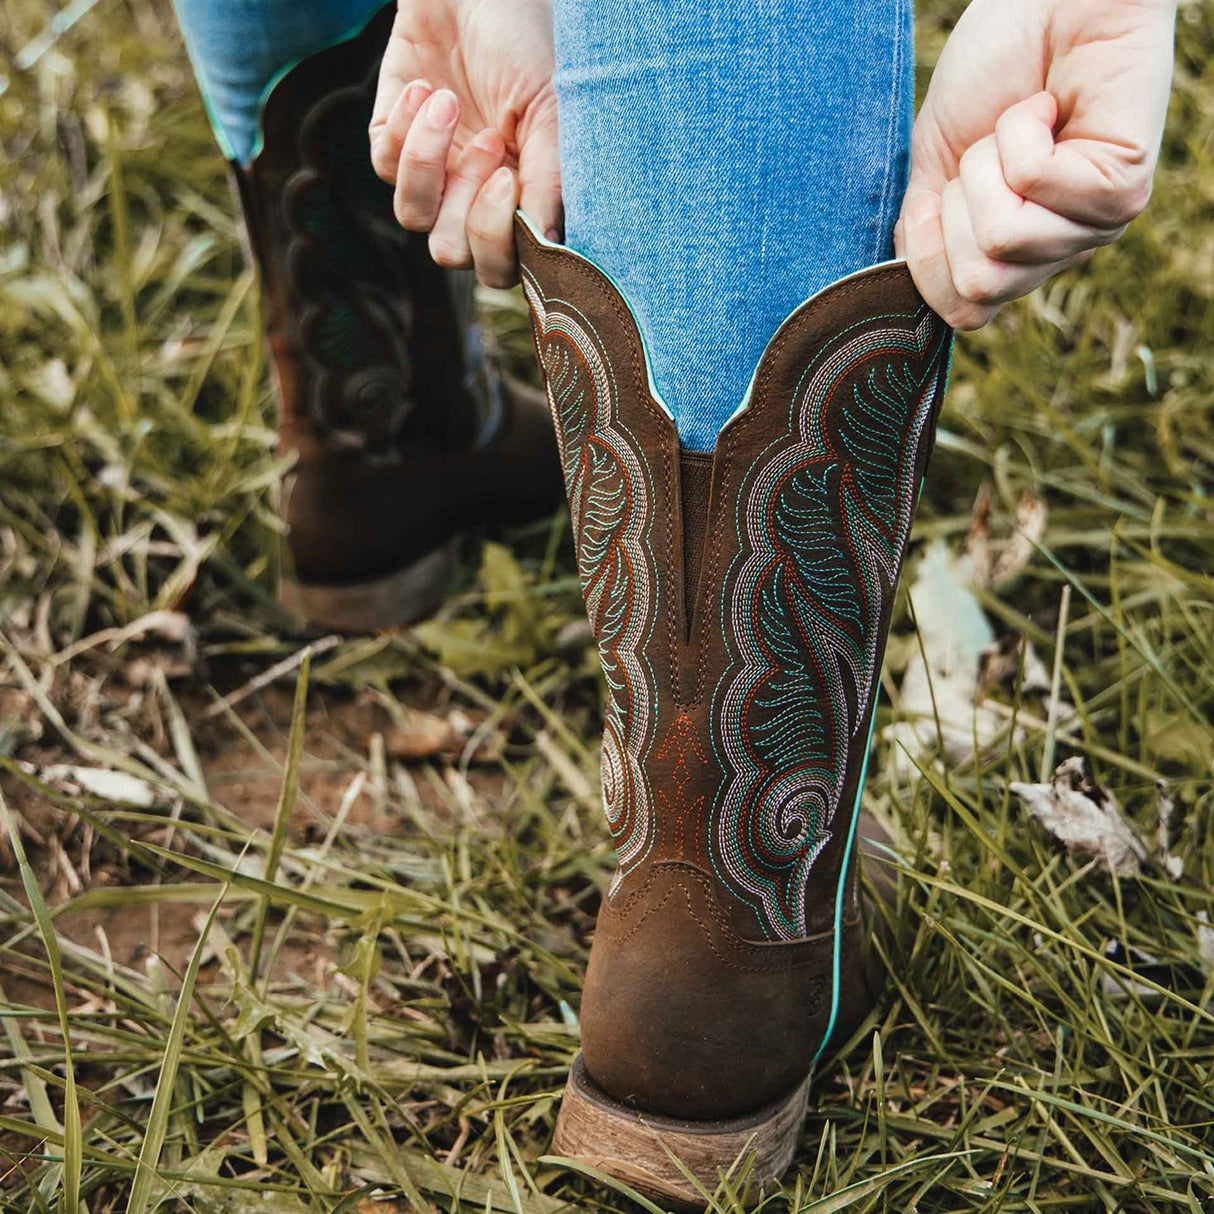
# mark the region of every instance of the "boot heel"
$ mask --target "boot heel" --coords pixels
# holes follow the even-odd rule
[[[716,1190],[722,1172],[728,1171],[741,1155],[752,1157],[748,1173],[749,1200],[775,1189],[792,1160],[807,1108],[809,1077],[789,1093],[749,1115],[731,1120],[694,1121],[647,1114],[614,1100],[593,1083],[580,1053],[574,1062],[563,1096],[553,1142],[553,1152],[608,1173],[657,1201],[680,1211],[703,1211],[706,1200],[670,1156],[674,1155],[710,1194]]]
[[[458,570],[459,541],[453,540],[409,565],[385,577],[365,582],[334,585],[302,582],[284,575],[280,582],[278,598],[281,604],[291,615],[315,627],[346,633],[361,633],[410,624],[434,612],[448,593]]]

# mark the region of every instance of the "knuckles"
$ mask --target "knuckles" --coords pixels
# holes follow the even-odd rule
[[[1073,191],[1073,201],[1067,213],[1079,215],[1088,223],[1111,229],[1121,229],[1144,211],[1152,195],[1153,174],[1136,166],[1128,171],[1100,169],[1098,182],[1094,184],[1076,185]],[[1057,194],[1065,183],[1052,179],[1043,163],[1011,159],[1003,163],[1004,180],[1010,189],[1025,199],[1037,200],[1044,191]]]
[[[999,309],[968,302],[960,302],[946,307],[938,312],[942,319],[954,330],[966,332],[976,330],[984,326],[996,313]]]
[[[1005,218],[987,214],[972,217],[975,239],[982,252],[989,257],[998,260],[1005,260],[1012,256],[1021,254],[1025,248],[1025,240]]]
[[[954,288],[963,300],[971,304],[988,307],[1002,302],[1005,285],[997,268],[978,261],[966,261],[954,268],[953,275]]]
[[[1150,200],[1153,182],[1150,174],[1140,177],[1136,175],[1134,179],[1119,188],[1111,189],[1107,197],[1104,212],[1107,227],[1115,229],[1122,229],[1145,210]]]

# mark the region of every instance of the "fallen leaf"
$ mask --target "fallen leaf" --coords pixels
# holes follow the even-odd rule
[[[385,749],[388,757],[405,762],[415,762],[449,753],[458,745],[458,739],[451,725],[444,719],[434,714],[414,709],[405,709],[406,720],[404,724],[389,731],[385,738]]]
[[[978,699],[982,698],[989,692],[1000,687],[1013,688],[1018,685],[1022,693],[1048,694],[1051,684],[1049,672],[1032,643],[1016,636],[1008,636],[986,649],[981,656],[978,684]]]
[[[900,686],[899,705],[901,719],[886,729],[882,736],[893,745],[893,769],[906,778],[913,776],[922,757],[938,749],[946,762],[959,765],[989,752],[1005,735],[1008,714],[998,705],[985,703],[998,691],[1011,692],[1019,679],[1021,692],[1047,693],[1051,685],[1047,669],[1031,645],[1014,636],[996,642],[994,630],[972,588],[983,580],[969,544],[963,554],[953,554],[941,539],[928,546],[921,560],[909,593],[919,637],[912,645]],[[1065,702],[1059,704],[1057,721],[1064,722],[1073,717],[1073,709]],[[1024,740],[1024,729],[1017,726],[1013,741],[1017,746]]]
[[[1014,529],[998,553],[987,584],[994,587],[999,586],[1015,578],[1026,568],[1046,530],[1048,515],[1044,501],[1026,492],[1018,501]]]
[[[1174,880],[1178,880],[1183,876],[1184,866],[1181,858],[1173,854],[1172,847],[1179,832],[1180,823],[1174,799],[1168,795],[1164,781],[1158,781],[1156,789],[1158,818],[1156,844],[1159,860],[1167,874]]]
[[[893,744],[893,767],[907,778],[916,772],[916,760],[939,745],[949,762],[962,762],[974,753],[975,739],[982,750],[997,736],[1002,724],[997,716],[976,706],[975,699],[982,655],[994,643],[994,631],[970,588],[975,576],[971,557],[953,555],[943,541],[937,540],[930,545],[919,564],[910,594],[918,631],[918,643],[911,651],[900,688],[899,709],[904,718],[888,728],[883,736]]]
[[[976,497],[963,550],[971,562],[974,572],[974,584],[984,587],[998,586],[1015,578],[1026,568],[1046,530],[1048,514],[1044,501],[1027,492],[1022,495],[1017,505],[1015,521],[1010,535],[1002,541],[993,541],[990,530],[991,493],[989,486],[984,484]]]
[[[1197,911],[1197,917],[1199,921],[1198,932],[1198,946],[1200,955],[1207,965],[1214,971],[1214,927],[1210,927],[1208,914],[1205,910]]]
[[[1124,820],[1113,796],[1087,776],[1082,757],[1077,756],[1060,763],[1050,783],[1035,784],[1012,782],[1008,788],[1022,800],[1025,806],[1071,854],[1092,857],[1111,872],[1124,876],[1137,875],[1146,856],[1145,850]]]
[[[1169,967],[1162,965],[1158,957],[1151,953],[1133,946],[1127,947],[1116,941],[1110,941],[1104,949],[1105,957],[1129,969],[1134,973],[1166,987],[1172,986],[1172,974]],[[1102,992],[1111,999],[1130,998],[1159,998],[1159,993],[1157,989],[1135,978],[1128,980],[1120,974],[1103,971],[1100,980]]]

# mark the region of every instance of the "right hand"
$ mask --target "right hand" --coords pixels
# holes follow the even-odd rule
[[[1167,111],[1172,70],[1175,0],[971,0],[944,47],[911,136],[911,175],[894,241],[924,298],[953,328],[974,330],[989,321],[1004,303],[1031,292],[1059,271],[1088,259],[1094,250],[1115,240],[1148,201]]]
[[[483,284],[504,287],[518,281],[512,224],[516,206],[551,240],[561,238],[562,215],[551,16],[549,0],[401,0],[383,61],[369,134],[372,163],[379,177],[396,187],[395,210],[398,221],[408,230],[430,233],[430,252],[437,264],[452,268],[474,267]]]

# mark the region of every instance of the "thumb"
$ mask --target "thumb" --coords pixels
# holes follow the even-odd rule
[[[1058,106],[1050,92],[1040,92],[1004,110],[996,123],[995,134],[1003,176],[1008,186],[1021,197],[1075,221],[1104,229],[1119,228],[1140,212],[1149,196],[1152,165],[1130,154],[1122,144],[1110,139],[1055,136]]]
[[[532,124],[525,134],[521,134],[519,158],[520,208],[538,230],[551,240],[561,240],[563,233],[563,212],[558,131],[553,105],[553,112]]]
[[[956,176],[957,163],[932,116],[930,105],[926,102],[916,120],[911,142],[910,172],[894,232],[895,257],[908,258],[908,226],[911,221],[910,216],[916,212],[929,210],[933,201],[937,204],[951,176]]]

